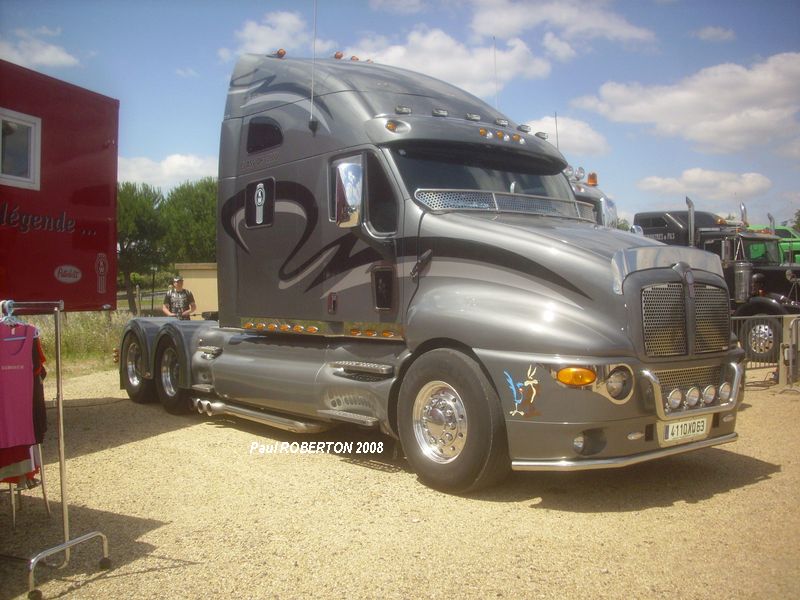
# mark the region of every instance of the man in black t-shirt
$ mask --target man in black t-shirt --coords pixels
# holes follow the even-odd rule
[[[184,320],[189,320],[192,313],[196,311],[196,304],[192,292],[183,288],[183,279],[180,275],[176,275],[173,279],[173,288],[168,291],[165,296],[162,309],[163,313],[168,316],[172,316]]]

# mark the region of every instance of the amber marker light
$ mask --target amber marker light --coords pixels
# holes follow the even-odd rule
[[[252,329],[254,328],[254,324],[252,322],[248,322],[244,324],[244,328],[247,329]]]
[[[395,336],[394,332],[388,330],[384,330],[381,334],[382,337],[387,338],[392,338]]]
[[[293,330],[293,331],[297,333],[301,333],[305,330],[304,326],[300,325],[296,325],[292,328]]]
[[[583,367],[567,367],[560,369],[557,373],[557,377],[558,381],[566,385],[576,387],[581,387],[592,384],[596,379],[596,374],[593,370]]]
[[[279,326],[279,330],[282,332],[286,332],[290,330],[290,326],[287,324],[282,324]]]
[[[262,331],[266,328],[266,324],[264,323],[259,323],[255,326],[258,331]]]
[[[361,336],[362,334],[361,330],[354,328],[350,330],[350,335],[353,336]]]
[[[319,332],[319,328],[315,326],[310,326],[305,330],[309,333],[314,334]]]
[[[273,332],[277,330],[278,328],[277,324],[273,323],[271,323],[267,325],[267,330]]]
[[[386,125],[386,129],[392,132],[396,132],[398,127],[398,126],[397,122],[393,121],[387,121]]]

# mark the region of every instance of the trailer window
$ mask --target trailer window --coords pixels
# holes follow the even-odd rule
[[[0,183],[11,186],[36,190],[40,189],[41,124],[41,119],[6,109],[0,107],[0,120],[2,128],[2,134],[0,138]]]

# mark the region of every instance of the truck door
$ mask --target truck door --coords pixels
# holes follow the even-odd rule
[[[362,152],[336,157],[331,162],[330,216],[336,227],[345,234],[340,250],[348,249],[343,261],[333,262],[341,272],[326,290],[326,301],[329,318],[344,322],[346,333],[351,330],[356,335],[382,335],[399,334],[401,281],[398,270],[398,257],[403,255],[399,194],[380,154],[372,149]]]

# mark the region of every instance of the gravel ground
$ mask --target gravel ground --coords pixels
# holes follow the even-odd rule
[[[305,437],[234,419],[168,416],[158,405],[136,405],[124,399],[114,371],[68,380],[64,386],[69,510],[72,537],[99,530],[108,536],[112,569],[99,571],[100,541],[95,539],[73,548],[69,565],[60,570],[40,563],[35,572],[37,584],[46,598],[185,598],[242,596],[249,598],[543,598],[566,597],[623,598],[797,598],[800,579],[800,443],[795,431],[800,420],[800,395],[749,383],[740,415],[736,443],[623,469],[562,474],[513,473],[502,486],[467,497],[448,496],[422,486],[401,459],[394,459],[389,439],[347,428]],[[28,557],[63,542],[55,417],[50,410],[51,428],[44,450],[53,517],[48,520],[39,488],[24,493],[16,530],[12,532],[8,494],[0,494],[0,554]],[[274,443],[310,441],[384,444],[383,454],[260,454]],[[26,597],[27,563],[0,560],[0,598]]]

